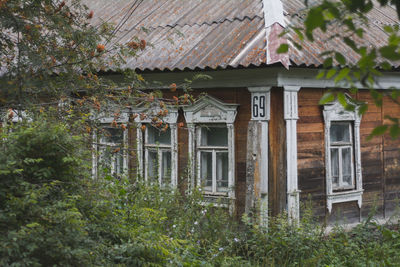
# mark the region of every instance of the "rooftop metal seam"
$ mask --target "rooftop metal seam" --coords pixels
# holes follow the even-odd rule
[[[156,29],[163,28],[161,29],[170,28],[175,28],[179,27],[182,28],[186,26],[193,27],[211,26],[215,24],[222,24],[226,22],[228,22],[232,23],[236,21],[242,22],[246,20],[252,21],[256,19],[263,19],[263,17],[261,16],[255,15],[251,17],[247,16],[243,16],[242,18],[236,18],[232,19],[226,18],[222,20],[210,22],[197,23],[189,24],[181,24],[175,23],[177,24],[172,24],[162,25],[154,27],[147,27],[146,29],[151,31]],[[119,31],[121,33],[129,32],[135,29],[138,29],[136,24],[135,27],[132,28]]]

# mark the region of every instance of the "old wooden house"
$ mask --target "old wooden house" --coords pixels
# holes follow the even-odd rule
[[[342,217],[348,222],[356,222],[369,213],[372,207],[378,208],[376,216],[386,218],[394,212],[400,192],[400,140],[393,140],[386,135],[367,141],[367,137],[375,127],[385,122],[385,115],[400,116],[400,106],[385,97],[382,107],[371,105],[362,117],[356,112],[345,111],[337,101],[320,107],[319,100],[327,89],[337,87],[333,81],[315,78],[323,62],[318,55],[327,49],[337,48],[351,64],[357,61],[357,55],[345,47],[340,39],[329,39],[320,32],[314,43],[305,43],[301,52],[292,46],[287,54],[278,54],[275,49],[287,40],[278,34],[290,23],[301,23],[304,6],[301,0],[144,0],[85,1],[94,10],[97,19],[118,23],[124,21],[115,37],[118,42],[126,43],[134,37],[146,40],[150,45],[135,58],[130,60],[124,67],[134,69],[150,82],[158,81],[148,88],[165,90],[165,97],[182,94],[180,90],[172,94],[167,86],[173,83],[179,84],[198,74],[209,75],[212,79],[194,81],[192,85],[194,95],[199,97],[194,104],[171,109],[165,119],[169,124],[167,131],[161,132],[150,126],[149,118],[135,117],[136,127],[118,131],[108,138],[100,138],[100,142],[124,145],[137,148],[137,163],[132,162],[126,153],[108,156],[112,172],[119,173],[135,167],[139,175],[147,180],[154,179],[161,184],[167,183],[174,187],[200,186],[208,199],[222,205],[230,205],[237,215],[249,212],[257,205],[263,218],[285,211],[295,220],[302,215],[302,206],[310,199],[315,216],[330,223]],[[366,31],[364,41],[367,46],[378,46],[387,36],[381,26],[398,24],[395,8],[375,8],[368,16],[372,23]],[[383,91],[400,84],[399,65],[393,64],[393,71],[383,73],[379,80],[379,89]],[[145,107],[138,106],[120,117],[120,122],[128,122],[130,113],[148,112]],[[353,98],[373,103],[368,91],[361,88]],[[100,159],[94,154],[94,175],[98,171]],[[111,122],[105,118],[102,122],[107,125]],[[94,145],[94,151],[101,149]]]

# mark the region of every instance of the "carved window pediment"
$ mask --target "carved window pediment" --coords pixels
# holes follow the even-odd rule
[[[143,118],[140,117],[142,116],[136,116],[134,120],[137,123],[151,123],[153,117],[159,116],[161,120],[169,124],[175,123],[177,122],[178,114],[178,108],[174,106],[166,106],[165,109],[161,109],[158,105],[154,106],[150,105],[151,106],[146,106],[145,104],[141,104],[131,110],[133,112],[131,113],[141,115],[139,114],[143,114],[147,115]],[[163,111],[168,110],[168,114],[161,116],[158,115]]]
[[[122,109],[116,106],[110,106],[93,115],[92,120],[98,121],[101,124],[111,124],[114,120],[118,123],[128,123],[129,119],[129,113],[130,113],[129,109]]]
[[[337,100],[334,101],[330,103],[329,103],[324,106],[324,116],[326,121],[344,121],[346,120],[351,121],[355,121],[360,122],[361,120],[361,115],[358,114],[358,108],[356,107],[354,111],[350,111],[346,110],[345,109],[341,103]]]
[[[184,108],[185,116],[187,122],[190,123],[233,123],[235,119],[237,112],[237,104],[232,104],[224,103],[210,96],[203,96],[191,106]]]

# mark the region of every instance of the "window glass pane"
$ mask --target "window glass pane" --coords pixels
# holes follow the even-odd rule
[[[162,175],[161,173],[162,184],[166,185],[171,183],[171,152],[169,151],[163,151],[162,154],[162,167],[161,165]]]
[[[124,159],[123,150],[118,146],[111,146],[103,145],[100,149],[99,165],[100,169],[105,173],[103,174],[123,174],[124,170],[123,167]]]
[[[210,152],[201,152],[200,175],[201,175],[200,179],[201,179],[202,186],[204,186],[206,190],[211,191],[212,189],[212,153]]]
[[[351,163],[352,165],[351,158],[351,148],[349,147],[347,148],[343,148],[342,151],[342,170],[343,182],[344,186],[350,186],[352,185],[351,174]]]
[[[155,144],[170,145],[171,143],[171,131],[169,127],[165,132],[164,132],[151,126],[150,125],[147,129],[148,138],[147,142],[149,143],[147,144]]]
[[[102,172],[103,170],[103,174],[110,174],[111,172],[111,164],[112,162],[111,157],[112,159],[111,152],[111,147],[106,146],[102,146],[100,149],[99,163],[99,167]]]
[[[147,165],[148,169],[148,177],[149,181],[158,181],[158,161],[157,152],[155,151],[149,151],[148,154],[148,161]]]
[[[119,174],[117,175],[123,174],[123,154],[121,150],[117,151],[119,152],[113,153],[114,155],[113,154],[112,159],[113,163],[112,161],[113,166],[112,170],[114,174]]]
[[[106,127],[108,128],[103,128],[102,134],[103,140],[103,142],[108,143],[122,144],[123,142],[123,130],[119,128],[114,128]]]
[[[228,152],[217,152],[216,155],[216,170],[217,178],[216,176],[217,182],[217,191],[220,192],[226,192],[228,189]]]
[[[332,183],[334,188],[338,186],[339,184],[339,156],[338,149],[336,148],[332,148],[331,151],[331,171]]]
[[[350,142],[350,123],[332,123],[330,129],[330,136],[331,142]]]
[[[228,131],[226,127],[205,127],[201,128],[201,145],[204,146],[227,146],[228,144]]]

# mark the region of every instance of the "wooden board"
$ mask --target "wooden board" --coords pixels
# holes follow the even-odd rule
[[[274,217],[286,209],[286,156],[286,133],[285,122],[283,116],[283,92],[282,88],[272,88],[271,93],[271,117],[269,125],[269,206],[270,214]]]

